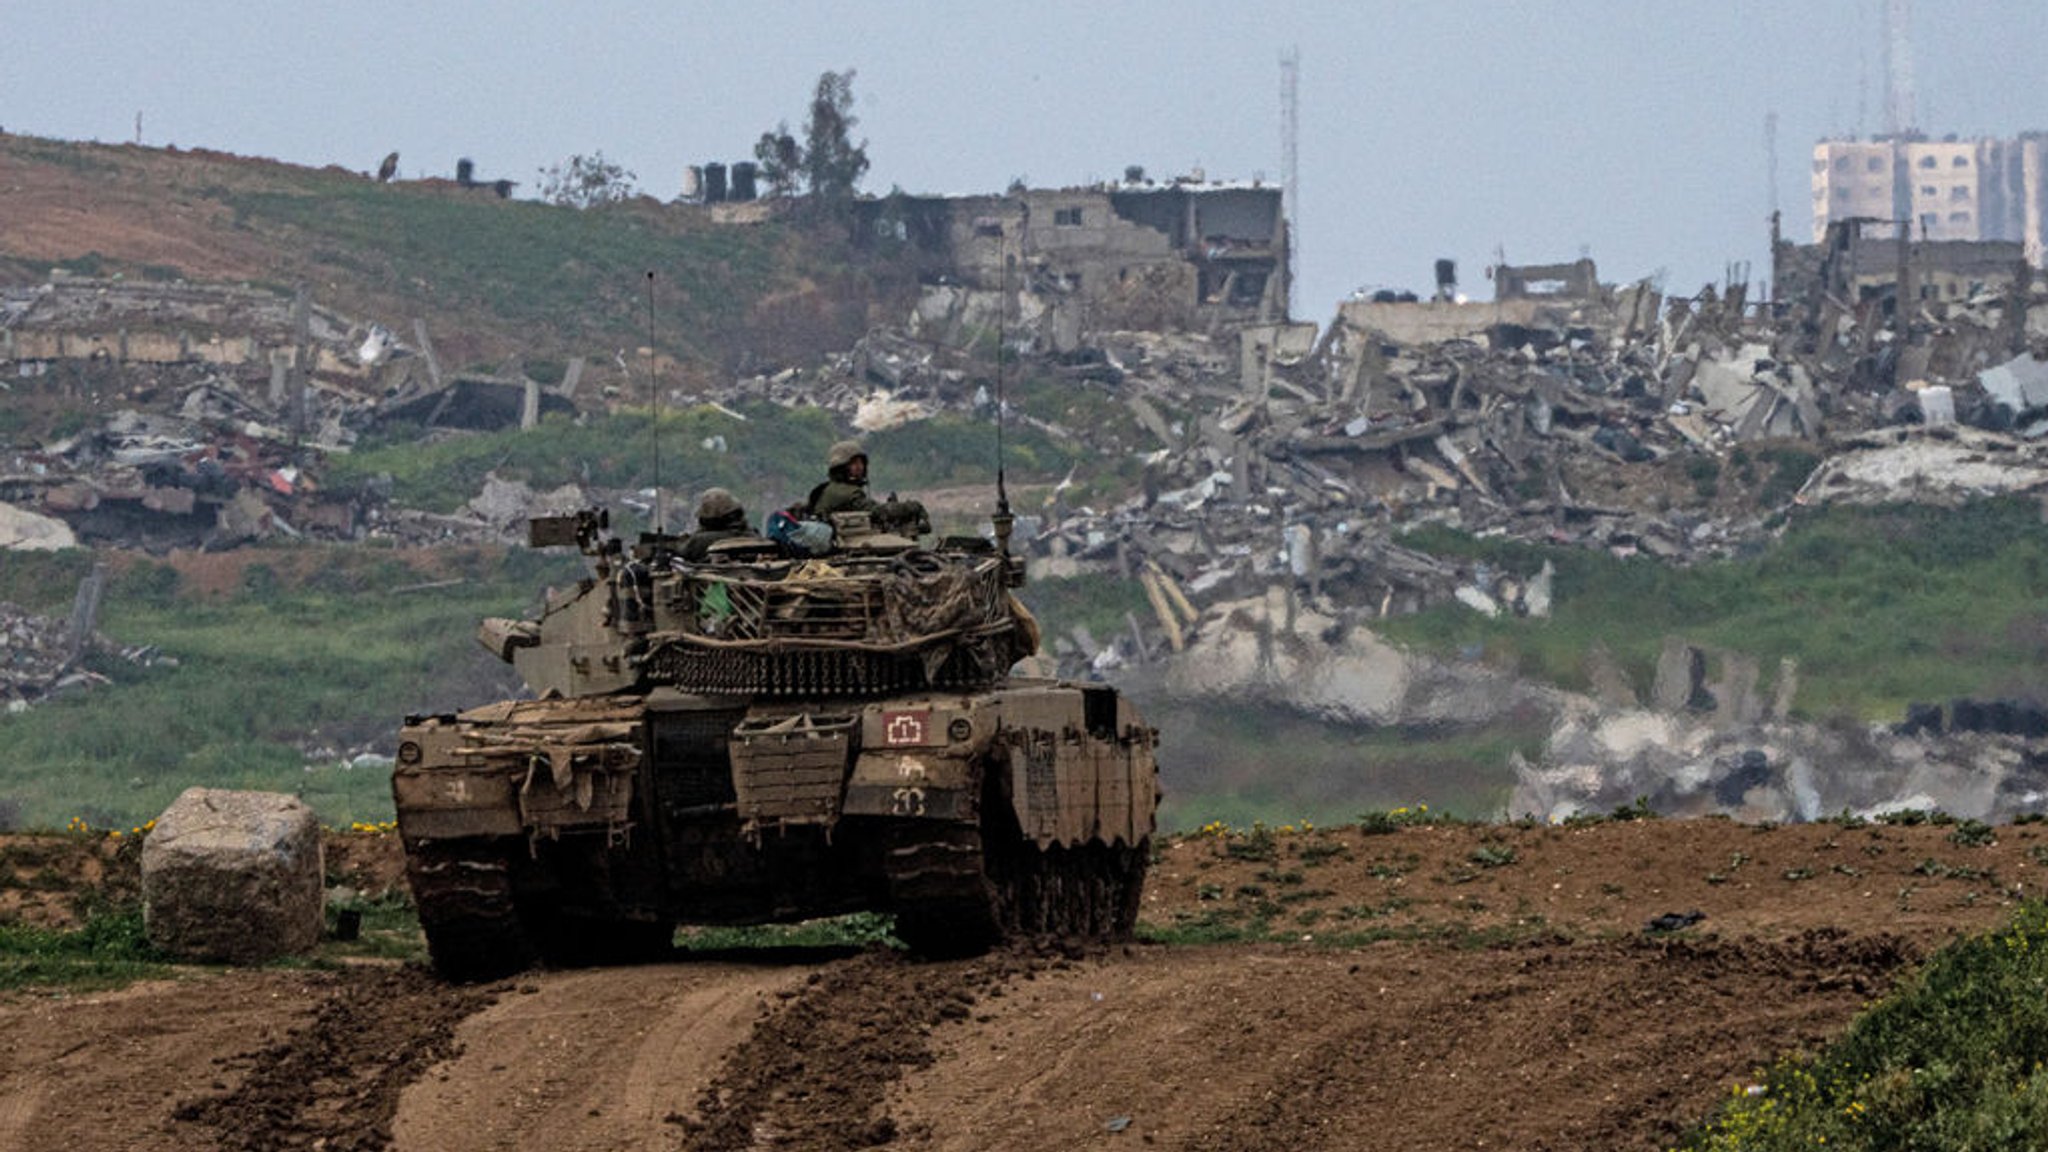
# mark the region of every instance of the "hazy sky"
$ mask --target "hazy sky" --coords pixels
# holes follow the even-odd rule
[[[1032,4],[748,1],[739,3],[320,2],[0,0],[0,126],[11,132],[112,142],[140,140],[366,170],[397,149],[402,176],[452,175],[458,157],[474,158],[479,178],[513,177],[529,195],[541,166],[595,150],[635,172],[644,191],[672,198],[688,164],[747,158],[758,134],[783,119],[799,127],[818,74],[851,67],[872,192],[997,192],[1018,176],[1045,187],[1112,179],[1133,163],[1157,177],[1203,169],[1210,178],[1279,180],[1282,162],[1279,55],[1299,49],[1299,318],[1327,322],[1337,300],[1359,286],[1427,287],[1434,257],[1455,257],[1468,294],[1490,296],[1482,271],[1498,250],[1518,264],[1594,257],[1610,282],[1666,272],[1669,288],[1691,292],[1738,259],[1765,269],[1769,190],[1764,115],[1778,112],[1776,196],[1793,236],[1808,234],[1810,146],[1821,136],[1884,129],[1883,0],[1730,0],[1685,5],[1626,0],[1490,3],[1040,0]],[[2048,4],[2040,0],[1921,0],[1911,32],[1921,127],[1932,134],[2001,135],[2048,127]]]

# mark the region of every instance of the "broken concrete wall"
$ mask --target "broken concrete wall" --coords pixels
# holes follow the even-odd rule
[[[1536,265],[1497,265],[1492,269],[1496,298],[1503,301],[1522,298],[1592,300],[1598,297],[1600,289],[1596,266],[1590,258],[1582,258],[1571,263]]]
[[[1536,323],[1548,302],[1529,297],[1498,302],[1459,303],[1450,301],[1381,302],[1370,300],[1348,300],[1339,304],[1338,322],[1363,331],[1376,332],[1397,344],[1424,345],[1481,337],[1500,323],[1528,326]]]
[[[1282,704],[1332,721],[1385,726],[1470,726],[1487,724],[1533,705],[1547,709],[1548,693],[1479,665],[1449,665],[1407,652],[1386,642],[1367,629],[1306,606],[1285,589],[1275,587],[1258,597],[1214,605],[1203,612],[1199,634],[1162,672],[1161,687],[1182,698],[1255,699]]]
[[[1052,347],[1077,347],[1080,334],[1120,330],[1204,329],[1282,317],[1286,314],[1285,231],[1278,188],[1177,183],[1018,190],[1005,195],[950,198],[892,197],[861,210],[870,228],[890,232],[923,251],[949,259],[953,274],[977,289],[1034,293],[1062,324]]]
[[[77,546],[77,540],[70,528],[63,520],[39,514],[0,502],[0,550],[55,551]]]

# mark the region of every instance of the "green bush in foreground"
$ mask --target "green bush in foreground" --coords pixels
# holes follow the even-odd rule
[[[2024,905],[2004,930],[1960,941],[1938,953],[1918,976],[1857,1020],[1845,1037],[1813,1059],[1788,1059],[1770,1069],[1757,1087],[1741,1088],[1716,1119],[1682,1145],[1696,1152],[1773,1152],[1780,1149],[1939,1149],[1945,1152],[2039,1148],[2048,1140],[2048,902]]]

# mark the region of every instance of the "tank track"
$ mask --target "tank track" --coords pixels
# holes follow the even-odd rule
[[[419,843],[408,854],[408,876],[434,968],[447,980],[468,983],[497,979],[532,967],[538,958],[521,920],[514,899],[509,853],[505,845],[489,842],[428,842]]]
[[[907,828],[896,833],[884,857],[891,898],[897,914],[897,936],[915,951],[930,956],[972,955],[1009,940],[1039,937],[1117,939],[1128,937],[1135,925],[1150,852],[1148,841],[1132,846],[1089,844],[1041,849],[1029,840],[999,833],[986,838],[980,828],[966,824]]]

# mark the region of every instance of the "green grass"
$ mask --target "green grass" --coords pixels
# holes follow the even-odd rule
[[[1485,819],[1504,809],[1511,787],[1510,752],[1538,755],[1549,730],[1541,716],[1510,717],[1493,726],[1468,729],[1402,729],[1330,723],[1279,708],[1234,704],[1229,707],[1140,698],[1147,722],[1161,729],[1166,793],[1160,812],[1162,828],[1188,832],[1216,819],[1232,827],[1281,826],[1306,820],[1321,827],[1350,823],[1363,812],[1427,806],[1432,820]]]
[[[326,934],[318,953],[323,962],[356,959],[377,959],[424,963],[427,959],[425,940],[414,905],[406,894],[397,892],[375,897],[351,896],[328,900],[325,911]],[[352,941],[342,941],[335,938],[336,927],[343,912],[355,912],[360,918],[358,938]]]
[[[385,737],[407,712],[450,710],[502,697],[510,686],[506,670],[472,640],[479,616],[524,613],[547,572],[559,583],[578,571],[570,559],[523,551],[453,553],[441,559],[447,569],[429,575],[374,549],[324,548],[306,582],[289,588],[267,565],[253,565],[239,595],[200,601],[182,593],[170,568],[145,563],[114,582],[103,608],[101,631],[121,644],[154,644],[178,666],[144,668],[101,657],[92,664],[113,683],[58,697],[0,723],[0,791],[26,827],[59,828],[76,815],[99,827],[124,827],[153,817],[189,785],[247,788],[298,794],[329,826],[391,819],[388,772],[308,762],[307,746],[343,749]],[[399,594],[396,589],[452,574],[469,579],[460,586]],[[46,560],[39,566],[53,578],[65,566]]]
[[[1780,540],[1745,558],[1677,568],[1644,558],[1622,559],[1590,551],[1543,548],[1428,529],[1409,534],[1405,542],[1439,554],[1486,561],[1511,572],[1533,573],[1547,557],[1557,567],[1555,612],[1548,621],[1508,618],[1489,620],[1456,605],[1383,622],[1382,631],[1397,640],[1441,653],[1479,650],[1493,664],[1578,689],[1588,685],[1586,655],[1597,639],[1616,655],[1642,695],[1647,696],[1662,641],[1672,634],[1704,646],[1741,652],[1761,663],[1767,693],[1781,657],[1798,661],[1797,712],[1807,716],[1893,721],[1910,701],[2043,694],[2048,688],[2048,614],[2040,606],[2048,590],[2048,536],[2034,501],[1997,498],[1954,510],[1901,505],[1869,510],[1834,508],[1801,515]]]
[[[114,987],[169,972],[167,963],[147,943],[139,904],[103,906],[90,909],[81,926],[71,930],[56,930],[15,923],[0,923],[0,990],[58,986],[80,991]]]
[[[398,298],[423,315],[482,312],[515,325],[603,344],[646,341],[645,270],[657,271],[656,316],[688,316],[690,324],[657,326],[657,339],[688,357],[716,362],[722,339],[741,331],[749,307],[790,270],[794,240],[788,228],[773,223],[751,228],[689,228],[677,215],[633,207],[578,212],[535,202],[501,201],[487,194],[458,195],[282,169],[271,186],[260,190],[211,190],[242,229],[289,237],[320,273]]]
[[[123,645],[154,645],[179,664],[146,668],[98,657],[91,666],[114,681],[0,719],[0,810],[26,826],[60,827],[74,815],[106,828],[139,824],[192,784],[277,790],[304,796],[329,825],[390,819],[387,774],[308,762],[306,748],[347,748],[385,738],[406,712],[452,710],[518,692],[515,680],[472,641],[479,616],[528,613],[538,588],[582,574],[578,558],[526,550],[453,549],[424,564],[384,548],[287,546],[260,553],[233,596],[197,599],[168,565],[136,561],[111,585],[100,630]],[[1427,532],[1409,540],[1524,572],[1550,557],[1559,569],[1555,618],[1486,620],[1459,607],[1384,623],[1395,638],[1440,651],[1475,646],[1520,672],[1579,686],[1588,647],[1602,641],[1645,686],[1664,635],[1743,650],[1771,670],[1780,655],[1798,659],[1806,715],[1896,719],[1907,700],[2041,694],[2048,657],[2048,544],[2034,503],[1992,500],[1961,510],[1836,510],[1804,518],[1756,556],[1688,569]],[[1232,824],[1344,823],[1363,811],[1427,804],[1444,819],[1497,814],[1510,786],[1509,753],[1539,754],[1548,726],[1532,715],[1478,730],[1420,731],[1329,725],[1279,709],[1198,706],[1151,698],[1132,686],[1149,720],[1166,734],[1166,828],[1187,830],[1217,818]],[[640,465],[626,425],[550,426],[550,435],[462,438],[426,447],[372,449],[349,461],[424,490],[497,467],[543,477],[628,475]],[[793,492],[835,433],[820,414],[793,414],[774,435],[768,423],[690,410],[664,420],[676,443],[718,428],[732,452],[671,454],[668,475]],[[1035,582],[1024,591],[1050,637],[1084,621],[1103,641],[1149,610],[1136,583],[1088,577]],[[0,597],[61,619],[92,559],[84,552],[12,554],[0,570]],[[914,494],[919,475],[943,479],[978,459],[970,428],[949,441],[937,423],[913,440],[877,440],[878,474]],[[446,577],[467,581],[453,588],[397,591]]]
[[[662,411],[658,432],[644,410],[582,421],[551,417],[538,432],[509,431],[418,443],[409,429],[389,429],[381,441],[329,462],[329,484],[345,487],[388,473],[397,503],[450,513],[476,494],[489,472],[545,490],[571,481],[631,490],[651,486],[658,471],[663,489],[682,504],[669,510],[669,526],[687,525],[696,492],[716,484],[737,493],[757,526],[769,510],[801,500],[823,476],[828,446],[847,435],[826,411],[758,404],[741,407],[742,421],[708,406]],[[931,487],[994,481],[994,430],[976,421],[949,414],[864,437],[874,468],[873,488],[878,499],[893,491],[910,498]],[[1057,479],[1076,457],[1034,429],[1007,438],[1007,473],[1019,481]],[[703,446],[720,437],[727,448],[722,453]]]
[[[677,947],[685,951],[704,952],[785,948],[864,948],[880,946],[900,949],[903,945],[893,936],[894,918],[883,913],[861,912],[795,923],[736,927],[686,927],[677,934]]]
[[[2048,902],[2023,905],[2004,929],[1957,942],[1936,955],[1916,977],[1858,1019],[1845,1036],[1814,1057],[1786,1059],[1761,1074],[1761,1091],[1747,1093],[1740,1087],[1712,1122],[1690,1136],[1682,1147],[1700,1152],[1774,1152],[1795,1149],[1999,1149],[2037,1147],[2048,1126]]]
[[[780,213],[746,226],[713,224],[702,209],[659,204],[650,197],[583,211],[424,181],[376,182],[351,172],[255,162],[215,163],[201,156],[14,136],[0,144],[6,162],[64,169],[108,185],[141,185],[232,232],[234,245],[267,251],[262,287],[289,293],[298,282],[312,286],[317,304],[405,330],[411,317],[432,317],[433,334],[451,364],[496,360],[512,349],[542,361],[656,344],[696,380],[774,362],[794,364],[852,345],[879,315],[905,315],[915,297],[921,256],[853,242],[843,222]],[[54,265],[84,274],[163,280],[184,275],[177,266],[125,261],[88,251],[56,253],[38,261],[0,260],[0,268],[38,279]],[[532,190],[532,173],[504,173]]]

